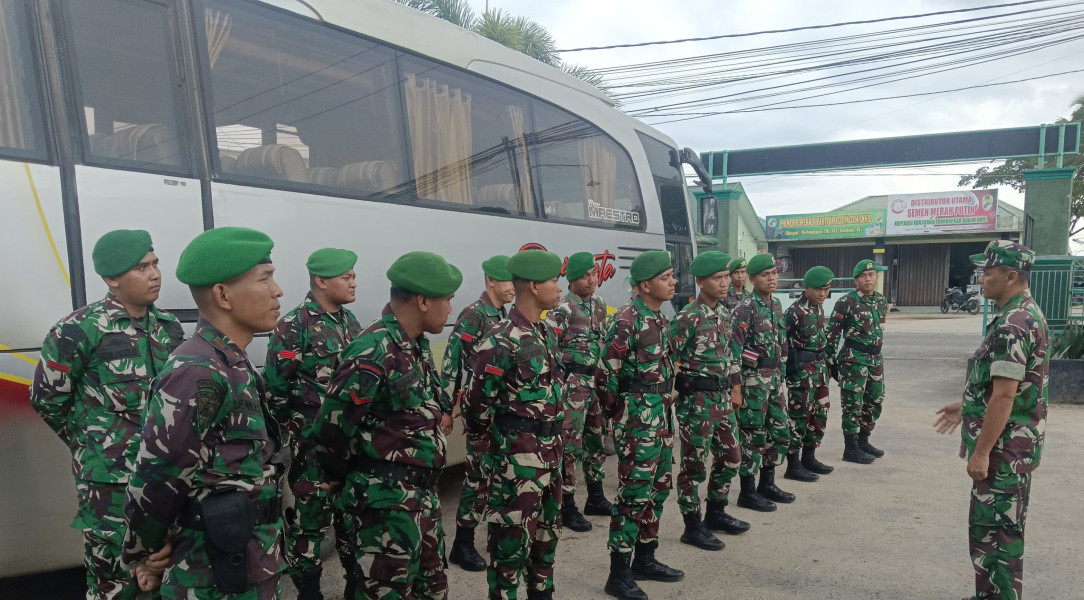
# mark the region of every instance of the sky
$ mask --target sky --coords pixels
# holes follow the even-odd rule
[[[897,136],[1039,125],[1069,116],[1073,99],[1084,95],[1084,72],[1018,83],[936,95],[836,106],[712,116],[683,122],[655,125],[682,145],[701,152]],[[547,28],[562,49],[750,32],[898,16],[1000,4],[1009,0],[901,0],[896,2],[841,0],[742,0],[667,2],[655,0],[489,0],[489,6],[533,19]],[[869,195],[915,193],[956,190],[960,174],[971,173],[984,163],[891,170],[740,178],[759,215],[826,211]],[[1071,5],[1072,0],[1058,0],[1048,3],[884,23],[645,47],[564,53],[560,57],[567,62],[598,68],[806,41],[1048,6]],[[1084,38],[1055,46],[979,65],[802,102],[834,102],[934,91],[1026,78],[1084,68]],[[1022,207],[1023,196],[1007,186],[999,188],[999,198]],[[469,0],[479,14],[486,8],[486,0]],[[1077,4],[1061,10],[1084,10],[1084,5]]]

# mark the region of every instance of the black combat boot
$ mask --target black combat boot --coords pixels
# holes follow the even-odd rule
[[[596,516],[613,516],[614,512],[614,507],[607,499],[603,490],[603,485],[601,481],[598,482],[587,482],[588,497],[585,503],[583,514],[587,515]]]
[[[456,530],[456,535],[448,558],[452,563],[457,564],[466,571],[476,572],[485,570],[486,566],[486,562],[477,552],[474,544],[475,540],[475,529],[463,526],[458,526]]]
[[[802,464],[808,471],[822,475],[830,474],[835,468],[819,461],[816,457],[816,446],[812,445],[810,446],[805,446],[802,455]]]
[[[741,486],[741,490],[737,502],[737,506],[761,512],[770,512],[774,511],[778,508],[774,503],[760,495],[756,488],[756,479],[754,475],[740,476]]]
[[[683,515],[685,524],[685,529],[683,534],[680,539],[682,543],[696,547],[704,550],[713,551],[722,550],[725,546],[724,542],[715,537],[705,526],[701,519],[701,515],[697,511]]]
[[[884,451],[873,446],[869,442],[870,433],[866,432],[858,434],[858,447],[864,452],[876,458],[880,458],[884,455]]]
[[[630,555],[612,551],[610,555],[610,572],[604,588],[606,594],[622,600],[648,600],[647,594],[636,584],[630,569]]]
[[[562,514],[563,526],[575,532],[586,532],[592,530],[592,524],[585,519],[576,506],[575,501],[574,494],[566,492],[563,496]]]
[[[664,582],[674,582],[681,581],[684,577],[684,572],[670,567],[658,561],[655,557],[655,550],[658,546],[658,540],[648,543],[636,543],[635,555],[631,565],[632,577],[637,580],[650,580]]]
[[[858,444],[858,438],[857,434],[845,434],[845,450],[842,459],[847,462],[851,462],[861,464],[871,464],[875,457],[863,451]]]
[[[530,589],[527,590],[527,600],[553,600],[554,589],[553,588],[543,591],[534,590]]]
[[[784,478],[804,482],[813,482],[819,479],[818,475],[806,469],[801,461],[798,451],[787,455],[787,468],[784,474]]]
[[[341,554],[339,556],[340,564],[343,566],[344,572],[345,585],[343,595],[343,600],[352,600],[355,595],[355,591],[359,580],[357,572],[360,568],[351,558],[347,558]]]
[[[707,511],[704,519],[704,523],[707,528],[712,531],[720,531],[732,535],[738,535],[749,530],[750,526],[747,522],[738,519],[725,513],[725,508],[727,501],[722,501],[709,501],[707,504]]]
[[[312,570],[306,571],[298,575],[292,575],[291,577],[297,589],[297,600],[323,600],[324,598],[320,589],[320,581],[322,572],[322,568],[318,567]]]
[[[795,495],[782,490],[775,485],[775,466],[764,466],[761,468],[760,483],[757,489],[758,493],[766,499],[779,503],[791,503],[795,501]]]

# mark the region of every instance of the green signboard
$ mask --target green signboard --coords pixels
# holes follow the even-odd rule
[[[766,221],[766,236],[769,241],[782,241],[800,239],[854,238],[882,236],[886,235],[886,210],[868,210],[864,211],[839,211],[828,213],[817,213],[767,216]]]

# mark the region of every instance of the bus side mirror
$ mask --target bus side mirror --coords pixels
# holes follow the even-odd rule
[[[716,197],[708,196],[700,199],[700,229],[702,234],[708,236],[713,236],[717,235],[718,226],[717,205]]]

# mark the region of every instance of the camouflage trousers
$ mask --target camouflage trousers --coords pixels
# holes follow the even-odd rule
[[[446,599],[448,594],[445,560],[444,534],[441,518],[440,505],[435,508],[414,511],[368,508],[352,514],[344,522],[343,535],[349,537],[354,554],[353,562],[357,583],[355,600],[378,598],[388,600],[415,599],[419,600]]]
[[[544,591],[552,589],[556,551],[562,525],[561,520],[562,487],[560,470],[521,466],[504,459],[495,469],[492,484],[492,493],[486,515],[488,526],[488,550],[491,559],[487,569],[490,599],[517,599],[519,593],[520,579],[525,579],[527,590]]]
[[[738,411],[738,421],[742,454],[740,476],[757,475],[762,465],[776,466],[781,464],[790,446],[790,425],[786,401],[782,394],[782,384],[742,388],[743,405]]]
[[[493,458],[484,447],[483,443],[477,440],[474,436],[467,434],[466,455],[464,465],[464,481],[457,511],[456,527],[466,527],[474,530],[482,520],[488,501],[491,487],[492,467]]]
[[[791,430],[789,453],[797,453],[805,446],[819,447],[823,438],[827,423],[827,417],[830,406],[828,384],[823,384],[804,387],[788,386],[788,408]]]
[[[980,599],[1020,600],[1022,593],[1024,534],[1032,474],[1009,474],[995,473],[984,480],[973,482],[970,502],[969,525],[969,549],[975,572],[976,597]]]
[[[164,583],[160,589],[162,598],[166,600],[277,600],[280,596],[280,591],[278,583],[280,577],[276,576],[253,585],[249,590],[241,593],[226,593],[219,591],[216,587],[188,588],[168,583]]]
[[[107,484],[77,480],[78,514],[72,526],[83,531],[84,547],[84,560],[88,590],[86,596],[87,600],[133,600],[139,590],[134,577],[121,566],[119,559],[125,531],[123,519],[125,484]]]
[[[667,394],[626,394],[620,395],[625,407],[622,412],[613,422],[615,442],[618,459],[618,491],[615,514],[611,520],[608,542],[610,552],[631,553],[636,543],[650,543],[657,539],[663,507],[672,487],[673,445],[673,424]]]
[[[840,363],[839,368],[842,420],[843,433],[847,435],[872,432],[881,413],[884,396],[884,372],[883,363],[872,366],[855,363]]]
[[[562,435],[564,448],[563,465],[563,488],[565,493],[575,493],[577,462],[583,465],[585,479],[587,483],[603,481],[604,476],[603,465],[605,460],[604,441],[606,423],[593,387],[573,384],[569,385],[565,406],[566,410]]]
[[[686,396],[680,394],[675,404],[681,447],[681,468],[677,478],[677,484],[679,492],[678,503],[683,514],[701,512],[701,503],[698,488],[706,479],[706,466],[710,455],[712,466],[710,480],[707,490],[707,501],[712,502],[725,500],[741,462],[741,449],[737,440],[737,422],[726,392],[709,392]]]
[[[289,479],[294,497],[294,506],[285,510],[285,555],[288,575],[295,576],[320,568],[322,563],[322,547],[328,528],[334,524],[337,551],[342,564],[347,565],[351,564],[353,553],[349,547],[350,540],[342,534],[344,514],[335,507],[326,490],[316,488],[317,484],[324,482],[324,477],[316,457],[314,445],[303,443],[291,466]]]

